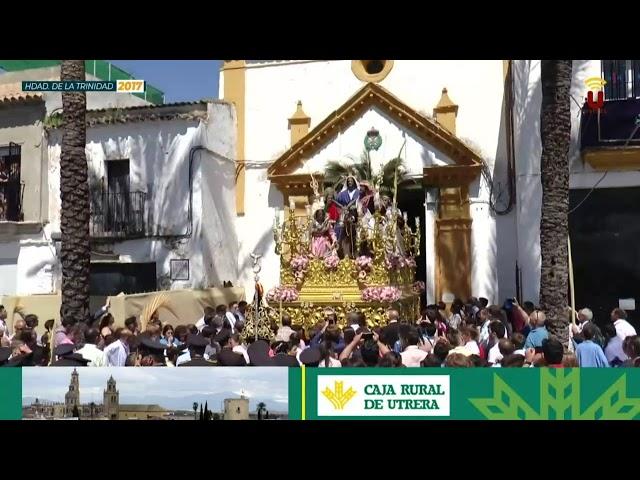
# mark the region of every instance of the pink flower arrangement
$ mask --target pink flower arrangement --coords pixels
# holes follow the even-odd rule
[[[388,270],[393,271],[397,271],[401,269],[405,266],[405,260],[402,256],[394,254],[389,254],[385,259],[385,265]]]
[[[294,271],[295,272],[301,271],[305,271],[307,268],[309,264],[309,259],[307,256],[298,254],[293,257],[293,258],[291,262],[291,267]]]
[[[336,270],[338,266],[339,262],[339,257],[334,253],[325,258],[324,261],[324,265],[327,270]]]
[[[299,294],[295,287],[279,286],[270,290],[267,294],[266,299],[273,302],[291,302],[295,301],[299,298]]]
[[[419,281],[415,281],[412,286],[412,290],[413,292],[418,294],[424,292],[426,288],[425,282]]]
[[[417,266],[417,264],[415,258],[411,257],[405,257],[404,262],[405,262],[405,266],[409,268],[416,268]]]
[[[398,301],[401,296],[401,291],[397,287],[389,286],[384,286],[380,287],[368,287],[363,290],[361,294],[362,300],[372,302],[392,303]]]
[[[373,258],[366,256],[359,256],[356,260],[356,265],[358,268],[358,270],[367,272],[371,270],[373,262]]]
[[[307,269],[309,265],[309,259],[306,255],[296,254],[291,261],[291,266],[296,283],[301,283],[304,279],[305,274]]]

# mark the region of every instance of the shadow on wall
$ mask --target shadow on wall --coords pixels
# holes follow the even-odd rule
[[[571,171],[583,171],[585,166],[580,154],[580,130],[581,108],[586,100],[584,94],[586,87],[584,82],[586,78],[592,76],[589,72],[593,70],[591,61],[587,60],[574,60],[573,65],[571,89],[571,93],[573,97],[571,101],[571,120],[572,124],[571,133],[571,141],[569,153],[570,165]],[[598,76],[602,73],[598,72],[591,72]]]
[[[517,188],[517,224],[518,244],[517,255],[522,272],[524,300],[538,301],[540,281],[540,239],[541,195],[540,162],[542,150],[540,131],[541,100],[542,96],[540,78],[540,60],[534,60],[517,61],[518,67],[514,69],[514,117]],[[572,91],[584,89],[579,85],[588,69],[589,61],[580,60],[573,62],[572,83]],[[576,143],[574,130],[572,127],[572,144]],[[579,122],[579,118],[575,118],[572,112],[572,122]],[[574,106],[574,100],[569,101]]]

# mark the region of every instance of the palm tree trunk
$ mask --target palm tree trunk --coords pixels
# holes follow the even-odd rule
[[[555,337],[567,347],[569,340],[569,320],[566,312],[568,287],[568,254],[567,250],[569,193],[569,150],[571,134],[570,99],[570,92],[572,73],[572,60],[542,60],[541,67],[542,101],[540,125],[542,147],[541,164],[542,204],[540,227],[541,266],[540,305],[547,315],[547,327],[551,336]]]
[[[86,139],[86,125],[85,121],[86,103],[86,94],[82,92],[62,92],[63,116],[63,133],[61,149],[60,178],[61,200],[61,245],[62,287],[61,318],[79,322],[87,321],[89,317],[89,288],[90,266],[89,221],[90,206],[89,201],[88,169],[85,151]],[[63,60],[61,68],[61,81],[85,81],[84,60]]]

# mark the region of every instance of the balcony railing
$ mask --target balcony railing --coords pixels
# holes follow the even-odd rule
[[[606,101],[615,100],[624,100],[630,98],[640,98],[640,60],[602,60],[602,77],[607,82],[604,88]]]
[[[93,195],[90,226],[91,236],[95,238],[116,238],[120,239],[129,238],[137,238],[145,236],[146,232],[145,224],[146,192],[133,192],[121,193],[103,192]]]

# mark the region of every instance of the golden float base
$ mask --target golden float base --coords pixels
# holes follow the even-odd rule
[[[302,325],[307,332],[314,326],[324,320],[324,310],[330,308],[334,310],[338,318],[338,326],[347,327],[347,314],[352,311],[362,312],[366,315],[368,327],[386,326],[386,312],[390,305],[398,309],[401,318],[405,318],[412,322],[418,319],[420,312],[419,295],[405,295],[397,302],[391,305],[384,303],[367,302],[360,299],[360,291],[358,290],[357,299],[351,299],[350,292],[341,292],[344,298],[338,299],[319,295],[314,301],[300,301],[286,303],[270,302],[269,317],[270,321],[281,326],[281,317],[285,314],[290,316],[293,325]]]

